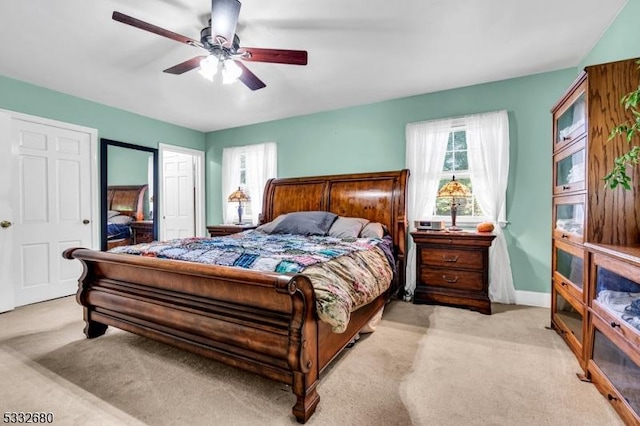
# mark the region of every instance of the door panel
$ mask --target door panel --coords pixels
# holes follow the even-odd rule
[[[13,226],[13,272],[14,304],[18,306],[73,294],[77,288],[77,280],[82,272],[79,262],[66,260],[61,257],[62,250],[73,246],[94,247],[91,222],[94,216],[91,200],[91,133],[21,119],[12,118],[10,128],[13,161],[18,165],[14,168],[12,205],[14,221]]]

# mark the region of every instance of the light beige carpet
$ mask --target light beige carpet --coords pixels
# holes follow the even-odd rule
[[[487,316],[461,309],[393,302],[388,307],[376,332],[361,339],[354,348],[346,350],[325,373],[318,387],[321,401],[308,425],[621,425],[619,418],[593,385],[579,381],[575,375],[579,367],[573,355],[556,333],[544,328],[549,322],[549,309],[494,305],[494,315]],[[0,411],[27,411],[54,412],[55,424],[66,425],[255,425],[285,425],[296,424],[290,410],[296,399],[288,387],[186,352],[111,328],[105,336],[91,340],[84,339],[81,309],[71,297],[24,307],[0,315]]]

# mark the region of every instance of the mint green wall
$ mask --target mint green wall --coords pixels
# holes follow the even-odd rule
[[[148,171],[149,159],[153,154],[145,151],[134,150],[122,147],[109,145],[107,150],[108,164],[107,177],[108,185],[143,185],[148,183]]]
[[[151,147],[157,147],[159,142],[201,150],[205,149],[205,135],[201,132],[174,125],[58,92],[6,77],[0,75],[0,108],[98,129],[99,137]]]
[[[580,70],[586,66],[596,64],[631,58],[640,57],[640,24],[639,20],[640,14],[640,0],[628,0],[627,4],[621,11],[605,33],[602,36],[588,55],[583,60],[578,68]]]
[[[509,112],[511,144],[509,189],[507,196],[507,215],[510,223],[506,229],[516,289],[548,293],[550,284],[551,164],[551,124],[550,109],[576,76],[575,69],[565,70],[367,105],[209,133],[207,137],[208,189],[208,206],[216,206],[208,210],[208,223],[221,222],[220,165],[222,147],[272,141],[278,144],[278,173],[279,177],[389,170],[403,168],[405,164],[405,125],[411,122],[505,109]]]

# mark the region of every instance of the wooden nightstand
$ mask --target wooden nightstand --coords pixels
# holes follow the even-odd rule
[[[232,224],[225,224],[221,225],[206,226],[211,237],[224,236],[240,232],[251,229],[254,229],[258,226],[251,224],[236,225]]]
[[[153,234],[153,220],[146,220],[144,221],[134,221],[130,223],[131,230],[132,234],[132,244],[146,243],[154,241]]]
[[[416,256],[417,280],[414,298],[414,304],[427,303],[443,304],[475,310],[484,314],[491,314],[491,305],[488,295],[488,250],[495,236],[491,233],[431,231],[414,231],[411,235],[416,245]]]

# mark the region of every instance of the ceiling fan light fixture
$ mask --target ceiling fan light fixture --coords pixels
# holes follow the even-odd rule
[[[219,62],[218,58],[213,55],[209,55],[200,62],[200,66],[199,73],[206,79],[213,82],[214,78],[218,70],[218,66]]]
[[[229,84],[233,83],[238,80],[242,73],[242,69],[231,59],[224,60],[222,71],[223,80],[223,84]]]

